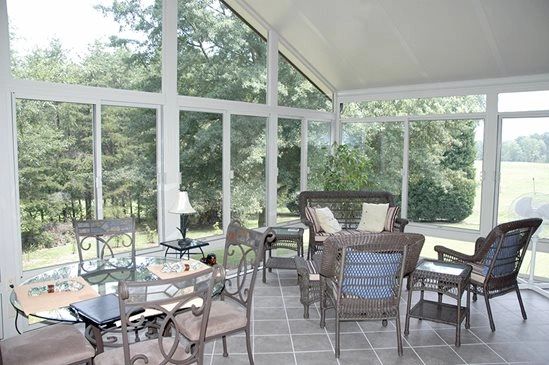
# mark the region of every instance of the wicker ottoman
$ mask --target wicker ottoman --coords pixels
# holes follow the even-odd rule
[[[316,254],[312,260],[306,260],[302,257],[298,256],[295,257],[295,263],[298,275],[298,284],[300,288],[300,301],[304,307],[304,312],[303,317],[307,319],[309,316],[309,306],[314,303],[320,301],[320,277],[319,270],[320,254]]]

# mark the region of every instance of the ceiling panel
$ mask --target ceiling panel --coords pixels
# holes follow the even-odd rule
[[[275,30],[330,84],[338,91],[367,88],[397,86],[412,84],[470,80],[489,78],[549,73],[549,0],[348,0],[344,1],[322,0],[227,0],[229,4],[233,2],[243,4]],[[251,14],[240,14],[245,17]]]

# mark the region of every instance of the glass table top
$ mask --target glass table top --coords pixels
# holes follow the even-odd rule
[[[147,268],[151,265],[161,265],[165,263],[172,263],[179,262],[181,259],[158,257],[137,257],[133,260],[127,256],[123,258],[112,258],[104,260],[96,259],[61,266],[51,270],[44,272],[26,280],[19,285],[23,285],[47,281],[56,281],[76,278],[80,276],[100,295],[116,293],[119,281],[152,281],[160,279]],[[81,320],[67,307],[62,307],[53,310],[35,313],[31,315],[41,319],[63,322],[78,322]],[[10,298],[10,302],[18,312],[23,313],[20,303],[18,301],[14,291],[12,291]],[[218,282],[213,290],[214,294],[221,293],[223,286],[223,282]]]
[[[444,262],[432,260],[423,260],[415,269],[428,272],[434,272],[447,275],[460,276],[464,275],[468,271],[470,271],[470,266],[464,264]]]

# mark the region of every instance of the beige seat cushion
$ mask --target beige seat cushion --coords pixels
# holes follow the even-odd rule
[[[146,355],[148,359],[148,363],[141,359],[133,363],[134,365],[157,364],[161,363],[166,360],[160,351],[158,339],[144,341],[130,344],[130,352],[131,356],[142,354]],[[94,365],[119,365],[124,364],[124,349],[121,347],[110,350],[108,350],[96,356],[94,360]],[[172,359],[181,361],[190,357],[190,355],[185,350],[185,346],[189,343],[180,337],[178,347]],[[162,345],[167,354],[170,350],[174,343],[174,338],[165,337],[163,340]]]
[[[220,334],[225,333],[245,327],[247,323],[246,312],[245,308],[238,304],[232,301],[214,301],[211,306],[206,335],[207,338],[211,338],[216,337]],[[200,334],[201,317],[197,317],[188,311],[176,316],[176,320],[179,328],[183,335],[192,341],[197,341]]]
[[[1,350],[1,357],[4,364],[10,364],[25,365],[29,364],[54,365],[68,364],[82,362],[92,358],[95,354],[95,350],[79,330],[72,325],[62,324],[57,324],[27,332],[20,335],[6,339],[0,343]]]
[[[483,272],[484,268],[484,266],[480,263],[467,263],[472,266],[471,281],[472,282],[478,284],[483,284],[486,278]]]
[[[323,242],[328,238],[332,236],[346,235],[350,235],[365,234],[365,232],[357,231],[359,230],[349,229],[342,229],[342,230],[336,233],[331,234],[326,232],[318,233],[315,236],[315,241],[318,242]]]

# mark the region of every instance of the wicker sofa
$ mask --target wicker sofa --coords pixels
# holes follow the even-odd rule
[[[308,257],[310,258],[316,252],[322,249],[323,242],[332,235],[324,232],[318,233],[313,228],[313,223],[306,218],[306,207],[329,207],[342,227],[342,231],[335,235],[365,234],[356,230],[361,218],[363,203],[372,203],[379,204],[388,203],[390,207],[395,206],[394,197],[391,193],[383,191],[304,191],[300,193],[298,200],[301,222],[309,228],[309,244]],[[408,220],[397,217],[394,226],[394,232],[404,232],[404,228],[408,224]]]

